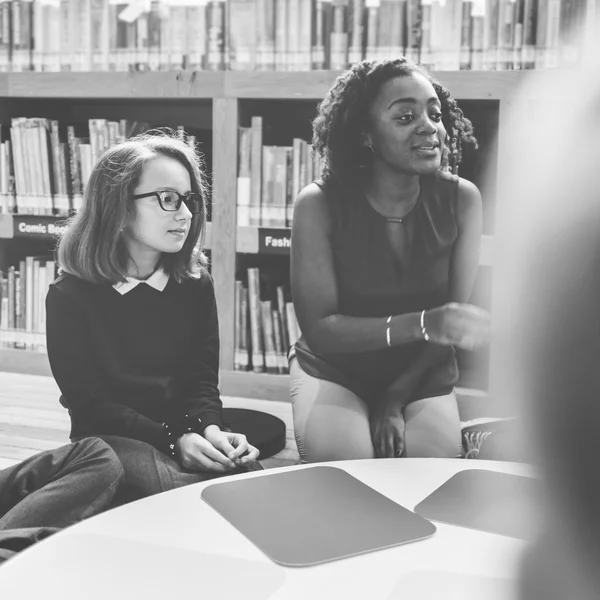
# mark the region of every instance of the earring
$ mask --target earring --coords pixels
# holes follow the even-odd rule
[[[361,146],[360,147],[361,151],[357,161],[359,161],[358,166],[360,168],[364,168],[368,166],[375,157],[375,153],[373,148],[371,144],[366,144]],[[365,148],[371,151],[369,152],[364,152]]]

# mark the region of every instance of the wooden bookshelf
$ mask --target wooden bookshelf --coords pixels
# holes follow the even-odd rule
[[[62,72],[54,73],[18,72],[0,73],[0,98],[109,99],[214,99],[218,98],[251,99],[321,100],[341,72],[323,71],[291,72],[235,72],[173,71],[169,72]],[[431,73],[450,89],[455,98],[465,100],[501,100],[511,98],[518,87],[531,71],[439,71]]]
[[[236,168],[238,157],[238,128],[240,124],[240,103],[246,100],[320,100],[340,73],[325,71],[297,72],[180,72],[96,73],[0,73],[0,99],[14,99],[13,106],[20,99],[54,99],[54,101],[88,99],[107,101],[163,101],[166,114],[171,102],[176,105],[184,99],[205,112],[209,100],[212,114],[213,201],[207,246],[210,250],[219,314],[221,338],[221,361],[223,392],[229,395],[252,395],[259,398],[285,400],[289,393],[289,377],[282,375],[263,375],[233,372],[234,332],[234,284],[238,254],[288,254],[290,230],[253,227],[237,227],[236,202]],[[490,100],[499,102],[501,118],[528,72],[516,71],[451,71],[434,73],[459,100]],[[46,354],[3,348],[0,352],[0,370],[49,375]],[[0,239],[4,245],[15,237],[36,236],[35,232],[21,231],[22,215],[0,215]],[[493,254],[493,236],[483,236],[480,265],[491,266]],[[50,224],[58,220],[53,217],[27,215],[26,222],[40,221]],[[502,180],[502,152],[506,150],[499,138],[498,181]],[[272,241],[267,245],[268,235]]]
[[[227,97],[264,99],[309,100],[319,100],[323,98],[341,72],[319,71],[295,72],[274,72],[227,72],[224,81],[224,92]],[[514,95],[515,90],[527,76],[528,71],[433,71],[432,76],[443,82],[451,91],[455,98],[465,100],[500,100],[510,98]]]

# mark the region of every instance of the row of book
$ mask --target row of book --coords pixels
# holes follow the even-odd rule
[[[586,0],[149,0],[133,2],[114,0],[0,0],[0,70],[27,71],[226,70],[267,70],[302,71],[314,69],[343,69],[364,58],[381,59],[403,55],[436,70],[545,68],[578,63],[583,38],[575,33],[586,17]]]
[[[284,285],[277,286],[268,293],[261,293],[261,273],[259,268],[247,268],[247,282],[236,280],[235,287],[234,370],[250,371],[258,373],[288,373],[287,352],[300,336],[300,331],[296,317],[293,304],[289,299],[289,292]]]
[[[149,129],[149,123],[124,119],[113,121],[103,119],[89,119],[85,126],[62,125],[53,119],[20,117],[12,119],[10,127],[0,126],[0,213],[10,213],[65,216],[80,209],[84,187],[97,160],[108,147]],[[195,146],[195,137],[186,135],[182,126],[178,126],[179,135],[191,145]]]
[[[50,285],[55,279],[57,274],[56,263],[51,258],[28,256],[16,267],[11,265],[6,274],[0,273],[0,346],[6,347],[30,350],[44,351],[46,347],[45,334],[46,319],[45,300]]]
[[[313,151],[309,142],[299,138],[293,138],[292,146],[281,146],[263,145],[263,122],[261,116],[253,116],[251,120],[251,127],[239,127],[237,195],[237,224],[241,226],[290,227],[293,215],[293,203],[301,189],[321,176],[321,164],[318,157]]]

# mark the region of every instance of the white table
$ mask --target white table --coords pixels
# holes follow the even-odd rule
[[[514,539],[438,523],[435,535],[426,540],[312,567],[287,569],[274,563],[200,498],[201,491],[211,481],[151,497],[96,516],[57,534],[15,557],[0,568],[0,598],[14,600],[45,599],[76,600],[176,600],[206,600],[295,599],[320,599],[451,600],[468,597],[490,600],[513,600],[520,560],[526,543]],[[441,459],[380,459],[323,463],[340,468],[410,510],[457,471],[473,468],[528,475],[533,474],[527,466],[501,462]],[[290,468],[308,468],[303,465],[240,475],[235,477],[259,477]]]

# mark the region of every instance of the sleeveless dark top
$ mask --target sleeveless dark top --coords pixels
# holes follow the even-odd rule
[[[414,207],[401,223],[394,223],[391,227],[405,228],[406,242],[400,249],[393,247],[387,232],[387,219],[373,208],[360,191],[344,190],[334,183],[320,184],[329,206],[333,226],[332,241],[335,274],[338,288],[340,314],[358,317],[383,317],[420,311],[440,306],[448,301],[450,262],[452,252],[458,233],[456,216],[458,177],[444,172],[421,177],[419,197]],[[339,384],[351,390],[368,403],[375,400],[401,374],[411,369],[411,365],[426,346],[427,342],[417,341],[400,346],[362,353],[317,354],[310,349],[302,336],[290,353],[290,360],[295,354],[301,368],[311,376]],[[454,349],[448,346],[439,362],[429,370],[412,394],[411,401],[450,393],[459,378]]]

